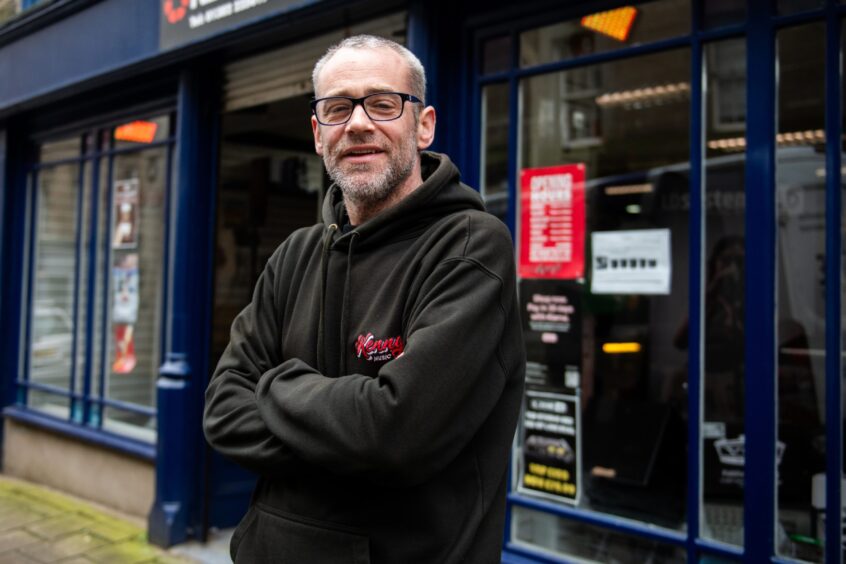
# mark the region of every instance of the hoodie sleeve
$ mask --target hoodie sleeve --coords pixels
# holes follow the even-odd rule
[[[494,246],[494,269],[467,255],[445,260],[427,276],[416,301],[407,328],[405,352],[400,357],[385,364],[376,378],[355,374],[329,379],[299,359],[288,359],[276,371],[264,373],[256,389],[259,411],[268,428],[301,458],[338,474],[356,474],[386,485],[403,486],[419,484],[448,465],[466,447],[497,404],[508,379],[521,377],[522,341],[502,350],[503,334],[520,339],[513,261],[509,239],[505,246]]]
[[[271,258],[257,282],[251,302],[233,321],[229,343],[222,356],[206,391],[203,423],[204,433],[209,444],[228,458],[257,473],[277,473],[295,461],[294,455],[281,441],[272,434],[258,412],[255,391],[260,376],[280,364],[279,340],[280,316],[274,293],[275,275],[272,265],[280,252],[285,251],[279,251]]]

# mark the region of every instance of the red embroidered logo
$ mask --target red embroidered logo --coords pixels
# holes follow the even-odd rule
[[[397,358],[404,352],[404,342],[400,336],[383,339],[376,339],[372,333],[368,333],[365,335],[359,335],[355,343],[355,350],[357,358],[363,358],[368,361],[386,361]]]

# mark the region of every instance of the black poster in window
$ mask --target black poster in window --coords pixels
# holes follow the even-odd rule
[[[576,503],[581,495],[581,468],[579,423],[580,415],[578,396],[531,390],[526,391],[522,425],[522,456],[518,487],[522,491],[570,503]]]
[[[520,283],[520,301],[523,320],[524,338],[527,355],[526,382],[528,386],[565,392],[574,393],[580,386],[581,358],[582,284],[572,281],[541,279],[522,279]]]

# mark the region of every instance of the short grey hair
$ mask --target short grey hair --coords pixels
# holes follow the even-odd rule
[[[381,37],[363,34],[349,37],[331,47],[327,51],[316,63],[312,75],[312,81],[316,95],[318,78],[327,62],[341,49],[389,49],[401,56],[407,65],[409,73],[409,80],[412,94],[425,103],[426,79],[424,67],[418,58],[409,49],[394,41]]]

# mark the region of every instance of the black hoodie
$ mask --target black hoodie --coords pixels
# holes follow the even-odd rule
[[[459,182],[458,171],[445,155],[422,153],[423,184],[399,203],[346,233],[336,227],[346,220],[340,190],[332,186],[323,208],[324,223],[294,232],[274,253],[257,283],[252,301],[233,322],[230,340],[207,391],[203,429],[211,446],[261,475],[249,510],[232,537],[231,552],[235,562],[358,563],[402,563],[499,562],[502,539],[509,452],[521,402],[525,360],[516,292],[512,241],[502,222],[485,212],[479,194]]]

